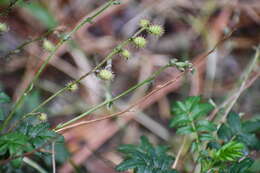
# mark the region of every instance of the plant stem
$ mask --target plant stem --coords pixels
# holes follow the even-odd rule
[[[76,84],[78,83],[89,75],[93,73],[100,68],[109,60],[113,58],[113,56],[114,56],[120,52],[122,48],[128,44],[131,40],[145,30],[146,29],[142,28],[141,29],[137,31],[134,35],[123,42],[114,48],[100,63],[91,70],[83,75],[78,79],[71,82],[71,85]],[[34,113],[49,102],[53,99],[61,94],[67,90],[68,90],[69,86],[64,86],[66,87],[62,88],[48,98],[36,107],[30,112],[22,116],[23,118],[19,120],[18,121],[18,122],[14,124],[18,124],[24,117],[28,117],[28,115],[32,115]],[[13,129],[13,127],[9,129],[7,130],[9,131]]]
[[[55,27],[54,29],[50,29],[50,30],[44,33],[40,36],[26,41],[24,42],[20,45],[14,49],[8,52],[2,57],[0,58],[6,58],[4,57],[8,58],[10,55],[17,54],[15,53],[19,52],[28,45],[35,42],[40,41],[42,40],[55,31]]]
[[[178,153],[175,160],[173,165],[172,166],[173,169],[176,169],[180,159],[182,155],[186,144],[187,144],[187,139],[188,141],[187,136],[184,136],[183,139],[181,146],[179,149]]]
[[[55,152],[55,142],[56,141],[52,142],[52,161],[53,173],[56,173],[56,168],[55,155],[56,155]]]
[[[47,173],[47,171],[46,171],[39,165],[35,162],[29,158],[28,157],[24,157],[23,159],[23,163],[24,162],[29,165],[33,168],[35,169],[40,173]]]
[[[123,92],[117,96],[111,99],[105,101],[91,108],[85,112],[84,112],[76,117],[64,123],[57,126],[57,127],[53,130],[57,132],[59,131],[66,126],[71,124],[95,111],[99,109],[109,103],[113,102],[126,95],[138,88],[142,86],[147,83],[151,82],[153,80],[163,71],[167,68],[172,66],[169,64],[168,64],[164,66],[160,68],[160,69],[153,73],[153,75],[141,82],[133,86],[127,90]]]
[[[250,64],[248,66],[247,70],[246,70],[241,78],[241,81],[239,82],[239,86],[237,90],[234,91],[235,94],[233,99],[230,104],[227,105],[225,112],[221,120],[221,123],[225,122],[226,118],[228,114],[232,108],[243,91],[249,78],[251,73],[254,69],[255,66],[257,65],[260,54],[260,47],[257,47],[256,50],[254,57]]]
[[[18,99],[14,106],[14,107],[7,117],[4,121],[2,125],[0,127],[0,132],[4,129],[5,129],[9,122],[13,117],[15,113],[18,108],[22,103],[24,98],[29,94],[33,87],[33,85],[38,79],[40,75],[49,62],[51,58],[53,58],[57,51],[70,37],[84,25],[87,23],[92,23],[93,19],[98,16],[104,11],[111,6],[115,4],[116,1],[114,0],[110,0],[102,6],[89,17],[88,17],[84,19],[69,33],[62,39],[59,42],[55,47],[54,49],[47,58],[36,73],[34,77],[28,86],[21,95]]]

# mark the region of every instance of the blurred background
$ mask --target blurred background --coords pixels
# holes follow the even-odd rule
[[[115,173],[114,166],[122,160],[121,156],[115,149],[121,144],[130,143],[137,144],[141,135],[146,135],[156,144],[168,144],[173,154],[177,153],[182,139],[177,135],[173,129],[169,129],[170,107],[174,101],[181,100],[191,95],[200,95],[205,99],[211,99],[218,107],[232,100],[241,76],[256,51],[252,48],[260,43],[260,0],[121,0],[121,4],[110,8],[95,19],[93,24],[84,26],[65,44],[58,51],[40,77],[36,84],[35,91],[27,97],[25,107],[20,110],[21,114],[29,111],[58,90],[74,79],[78,78],[93,68],[119,43],[131,36],[139,27],[139,20],[145,18],[155,24],[159,24],[165,28],[165,34],[159,38],[143,34],[148,40],[147,48],[139,49],[129,46],[132,56],[127,60],[119,56],[114,57],[110,64],[115,76],[111,82],[100,80],[94,73],[81,81],[79,88],[76,92],[67,92],[57,97],[44,107],[42,111],[48,113],[48,120],[54,128],[59,123],[73,118],[94,105],[119,94],[132,86],[148,77],[158,68],[168,63],[171,58],[196,62],[195,73],[186,75],[153,95],[139,105],[137,109],[126,113],[117,118],[102,121],[71,129],[61,133],[65,136],[67,149],[61,147],[56,159],[58,163],[58,172],[67,173],[72,172]],[[28,85],[40,65],[47,57],[49,53],[43,49],[43,42],[46,38],[55,44],[59,41],[61,35],[72,30],[78,22],[107,1],[100,0],[0,0],[0,9],[1,13],[0,22],[8,25],[10,31],[0,33],[0,88],[15,100]],[[178,76],[180,72],[176,68],[171,68],[162,73],[155,81],[138,89],[116,102],[111,106],[104,107],[83,119],[90,120],[123,110],[160,85]],[[246,120],[260,115],[260,82],[258,78],[260,73],[259,69],[250,78],[246,85],[246,90],[242,94],[232,109],[242,114]],[[233,34],[215,49],[206,59],[202,56],[213,48],[221,40],[231,33]],[[179,169],[185,172],[189,172],[191,168],[180,163]],[[47,170],[51,170],[50,162],[41,163]],[[182,158],[192,164],[187,155]]]

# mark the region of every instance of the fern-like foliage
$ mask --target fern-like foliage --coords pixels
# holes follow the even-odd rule
[[[214,151],[213,157],[215,160],[226,161],[236,161],[244,155],[243,153],[244,145],[242,143],[234,142],[236,141],[232,141],[224,145],[218,150],[215,153]]]
[[[118,148],[118,150],[124,154],[125,158],[123,162],[119,164],[116,168],[117,171],[121,171],[132,170],[136,173],[179,173],[175,170],[170,168],[172,166],[174,159],[175,158],[167,154],[168,147],[164,146],[160,146],[154,147],[149,141],[146,137],[142,136],[141,139],[141,144],[137,146],[129,144],[123,145]]]
[[[40,121],[36,116],[33,117],[29,117],[21,122],[14,130],[7,133],[2,134],[0,137],[0,160],[6,160],[11,159],[10,164],[8,163],[0,166],[0,172],[12,172],[12,170],[16,169],[21,171],[23,167],[23,160],[24,154],[30,152],[34,151],[34,156],[38,156],[40,158],[46,163],[51,161],[51,153],[43,151],[51,151],[51,142],[55,140],[55,149],[57,154],[56,160],[59,161],[64,161],[68,155],[64,145],[64,138],[50,129],[50,123]],[[16,115],[18,117],[34,107],[40,102],[38,95],[36,92],[29,96],[28,96],[24,106],[23,109],[19,109]],[[10,102],[10,98],[4,93],[0,91],[0,122],[5,118],[7,113],[6,108]],[[57,155],[63,153],[62,158]],[[62,152],[59,152],[58,149],[62,149]],[[36,150],[42,148],[45,150]]]
[[[200,141],[207,141],[212,140],[215,138],[211,135],[212,133],[211,132],[216,130],[216,126],[211,122],[202,118],[206,116],[213,108],[213,106],[209,103],[203,103],[201,102],[201,98],[198,96],[192,96],[183,101],[177,101],[177,102],[173,104],[171,112],[174,115],[170,123],[170,127],[174,127],[177,128],[177,133],[180,134],[187,134],[196,133],[198,136]]]

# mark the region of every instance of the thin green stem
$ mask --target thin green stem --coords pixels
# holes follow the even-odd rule
[[[126,46],[131,40],[145,30],[146,29],[142,28],[141,29],[137,31],[134,35],[123,42],[114,48],[100,63],[91,70],[83,75],[79,78],[70,83],[72,84],[70,85],[76,84],[78,83],[89,75],[93,73],[104,65],[107,61],[111,59],[122,50],[122,48]],[[67,90],[68,90],[69,86],[68,85],[63,88],[62,88],[56,92],[40,104],[36,107],[30,112],[22,116],[22,117],[26,117],[34,113],[49,102],[56,97],[60,95]],[[17,123],[14,124],[21,122],[21,118]],[[9,131],[13,129],[13,127],[8,130]]]
[[[133,86],[127,90],[123,92],[117,96],[111,99],[105,101],[91,108],[85,112],[84,112],[76,117],[64,123],[59,125],[54,129],[56,132],[68,125],[69,125],[86,116],[93,112],[94,112],[107,104],[115,101],[128,94],[138,88],[142,86],[147,83],[149,83],[153,80],[163,71],[167,68],[173,66],[170,64],[168,64],[162,67],[158,70],[151,76],[143,81]]]
[[[57,51],[70,37],[84,25],[87,23],[92,23],[94,18],[98,16],[104,11],[111,6],[115,4],[116,1],[114,0],[110,0],[102,6],[89,17],[88,17],[84,19],[69,33],[62,39],[59,42],[55,47],[54,49],[47,58],[36,73],[33,79],[28,86],[21,95],[18,99],[14,106],[14,107],[7,117],[4,121],[2,125],[0,127],[0,132],[4,129],[5,129],[9,122],[13,117],[15,113],[18,108],[22,103],[24,99],[29,93],[32,89],[33,88],[33,84],[37,81],[40,75],[43,71],[49,62],[51,58],[53,58]]]
[[[10,51],[5,55],[1,58],[6,58],[4,57],[8,58],[10,55],[17,54],[15,53],[19,52],[28,45],[35,42],[42,40],[55,31],[55,29],[50,29],[50,30],[44,33],[40,36],[26,41],[24,42],[20,45],[14,49]]]

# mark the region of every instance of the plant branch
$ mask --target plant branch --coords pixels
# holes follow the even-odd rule
[[[91,113],[99,109],[107,104],[115,101],[128,94],[138,88],[142,86],[147,83],[149,83],[153,80],[163,71],[167,68],[173,66],[170,64],[168,64],[162,67],[158,70],[150,77],[143,81],[133,86],[127,90],[123,92],[117,96],[111,99],[105,101],[91,108],[87,111],[74,118],[73,119],[66,122],[57,126],[54,130],[57,132],[67,129],[68,128],[63,128],[71,124]],[[113,115],[111,116],[115,116],[117,115]]]
[[[14,49],[8,52],[6,52],[8,53],[1,58],[4,58],[6,57],[7,58],[12,55],[15,54],[23,49],[23,48],[32,43],[43,40],[45,38],[55,31],[55,29],[50,29],[50,30],[44,33],[40,36],[29,40],[25,41],[20,45]]]
[[[117,4],[115,0],[110,0],[98,9],[89,17],[88,17],[84,19],[69,33],[62,39],[59,42],[41,66],[39,70],[36,73],[34,77],[28,86],[21,95],[18,99],[14,106],[12,110],[4,121],[3,123],[0,127],[0,132],[4,129],[5,129],[9,122],[13,117],[15,113],[18,108],[22,103],[24,98],[28,95],[33,88],[35,81],[37,81],[40,75],[43,71],[47,65],[49,63],[50,59],[54,57],[58,49],[76,32],[83,26],[87,23],[92,23],[94,18],[101,14],[104,11],[111,6],[115,4]]]
[[[122,49],[124,47],[135,37],[145,30],[144,28],[141,28],[132,36],[114,48],[100,63],[91,70],[72,82],[71,81],[71,85],[79,83],[81,81],[89,75],[93,73],[104,65],[107,61],[112,59],[113,57],[114,56],[119,53]],[[29,116],[27,115],[31,115],[33,114],[38,110],[49,102],[56,97],[60,95],[67,90],[68,90],[69,86],[64,86],[66,87],[62,88],[56,92],[44,101],[41,103],[30,112],[22,116],[23,117],[22,120],[23,119]],[[22,121],[21,120],[20,118],[17,123],[14,124],[17,124]],[[15,127],[11,127],[8,131],[12,130]]]

